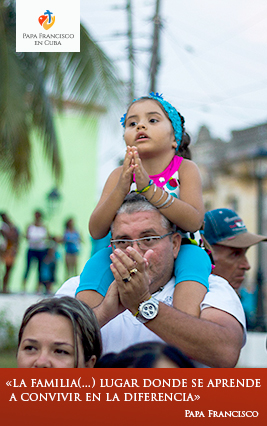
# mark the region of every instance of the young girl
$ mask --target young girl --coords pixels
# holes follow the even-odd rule
[[[204,214],[200,174],[195,163],[182,157],[189,157],[188,145],[191,141],[184,129],[184,119],[171,104],[164,100],[162,95],[150,93],[151,95],[134,100],[121,120],[122,124],[125,129],[124,136],[127,147],[123,165],[114,170],[109,177],[105,185],[100,199],[89,221],[89,230],[94,239],[103,238],[109,231],[112,222],[127,193],[131,190],[141,193],[165,216],[182,231],[183,241],[175,266],[176,287],[174,294],[175,305],[182,311],[198,316],[200,312],[199,306],[208,288],[208,277],[211,271],[211,262],[207,252],[198,246],[202,244],[200,236],[194,237],[193,233],[200,229],[203,222]],[[110,261],[111,247],[100,251],[87,262],[80,278],[80,284],[77,290],[78,298],[85,301],[91,306],[95,306],[101,302],[110,284],[114,279],[109,267]],[[185,235],[186,230],[189,234]]]
[[[80,251],[81,236],[80,236],[79,232],[75,229],[74,222],[73,218],[71,218],[66,221],[65,226],[65,230],[63,238],[63,242],[65,243],[65,257],[66,275],[67,279],[76,274],[77,276],[78,258]]]

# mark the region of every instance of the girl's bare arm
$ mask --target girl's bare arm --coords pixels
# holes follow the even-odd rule
[[[127,148],[127,150],[123,165],[114,170],[109,176],[105,185],[100,199],[89,220],[89,232],[94,239],[100,239],[107,235],[109,231],[112,222],[127,193],[129,192],[132,181],[133,172],[132,159],[132,155]]]
[[[174,291],[173,298],[173,307],[193,316],[200,317],[200,305],[203,299],[207,292],[206,287],[198,282],[194,281],[184,281],[177,284]]]

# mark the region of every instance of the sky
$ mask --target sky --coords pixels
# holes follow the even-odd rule
[[[226,140],[230,139],[231,131],[253,126],[267,121],[267,5],[266,0],[185,0],[161,0],[160,14],[163,24],[160,42],[161,65],[159,70],[157,90],[180,111],[185,118],[186,128],[192,136],[196,136],[201,125],[208,126],[213,136]],[[125,9],[126,0],[80,0],[81,10],[81,22],[85,25],[92,36],[116,65],[122,78],[129,80],[129,65],[127,61],[127,15]],[[152,26],[151,22],[155,9],[155,0],[132,0],[135,59],[136,96],[147,94],[149,90],[148,70],[150,58],[150,49],[152,41]]]

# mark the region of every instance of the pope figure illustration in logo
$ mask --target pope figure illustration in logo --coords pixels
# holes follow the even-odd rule
[[[55,16],[51,16],[54,14],[48,10],[46,10],[46,12],[38,18],[38,20],[40,24],[43,28],[43,29],[47,30],[53,26],[55,22]]]

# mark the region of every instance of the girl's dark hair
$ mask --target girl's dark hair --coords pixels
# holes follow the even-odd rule
[[[189,143],[190,145],[191,139],[187,132],[183,132],[182,140],[177,152],[176,155],[183,157],[183,158],[191,160],[192,159],[191,152],[189,148]]]
[[[131,346],[119,353],[108,353],[98,360],[95,367],[100,368],[154,368],[156,362],[163,358],[166,358],[174,363],[181,368],[194,368],[193,363],[176,347],[159,342],[144,342]]]

